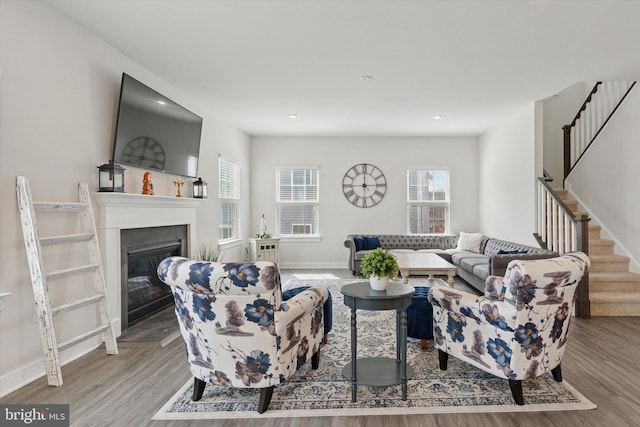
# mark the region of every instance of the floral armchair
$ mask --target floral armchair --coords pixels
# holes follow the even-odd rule
[[[258,412],[263,413],[268,409],[274,386],[286,380],[311,357],[313,370],[319,366],[319,352],[323,338],[323,303],[327,300],[328,294],[326,288],[312,287],[283,303],[279,272],[276,264],[272,262],[240,263],[223,263],[198,261],[180,257],[163,259],[158,268],[158,277],[172,288],[180,331],[184,339],[190,370],[194,377],[193,401],[200,400],[207,382],[245,388],[261,388]]]
[[[550,371],[556,381],[562,382],[561,364],[566,346],[568,332],[578,285],[590,266],[590,259],[583,252],[572,252],[556,258],[526,261],[510,261],[504,277],[490,276],[486,279],[484,295],[479,296],[441,286],[432,286],[428,297],[433,306],[434,344],[439,353],[440,369],[446,370],[449,353],[454,356],[496,376],[508,379],[513,397],[517,404],[523,405],[522,380],[534,378]]]

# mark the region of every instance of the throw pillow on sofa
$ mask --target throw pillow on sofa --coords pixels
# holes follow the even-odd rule
[[[381,247],[381,245],[380,241],[378,237],[363,237],[364,241],[364,250],[373,250],[379,247]]]
[[[458,241],[457,250],[465,250],[478,253],[480,252],[480,246],[483,236],[481,233],[472,233],[460,232]]]
[[[367,250],[372,250],[382,246],[380,241],[378,237],[368,237],[362,236],[364,237],[354,237],[354,240],[356,251]]]
[[[501,249],[496,253],[500,255],[503,254],[525,254],[529,253],[525,250],[505,250]]]

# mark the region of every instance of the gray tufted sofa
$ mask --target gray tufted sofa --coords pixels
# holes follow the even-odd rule
[[[548,258],[559,256],[558,253],[544,249],[487,237],[482,238],[479,253],[457,249],[458,235],[348,235],[343,245],[349,249],[349,256],[348,265],[353,274],[361,274],[361,260],[371,249],[356,250],[355,237],[378,238],[381,247],[393,253],[419,252],[434,253],[456,266],[458,276],[480,291],[484,291],[485,280],[489,275],[504,276],[507,264],[514,259],[524,260]]]

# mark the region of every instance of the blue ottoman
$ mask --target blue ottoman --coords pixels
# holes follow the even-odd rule
[[[331,293],[327,290],[328,294],[328,298],[325,302],[323,306],[323,312],[324,334],[324,343],[327,344],[327,336],[332,327],[332,300]],[[310,288],[312,286],[303,286],[301,287],[293,288],[282,292],[283,302],[302,292]]]
[[[408,336],[414,338],[421,339],[421,349],[427,349],[427,339],[433,339],[433,309],[431,304],[428,300],[429,287],[415,287],[415,292],[412,297],[412,303],[407,309],[408,331]]]

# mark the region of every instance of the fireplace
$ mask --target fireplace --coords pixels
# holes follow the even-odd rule
[[[123,330],[159,311],[173,304],[173,298],[169,287],[158,279],[156,272],[157,267],[163,259],[172,256],[187,256],[188,241],[186,225],[169,226],[127,229],[121,230],[121,324]]]
[[[112,321],[116,336],[120,336],[126,319],[122,314],[122,306],[129,303],[123,301],[122,268],[126,258],[122,253],[121,235],[123,231],[134,229],[143,229],[150,228],[157,231],[161,228],[169,226],[176,226],[186,227],[187,237],[183,243],[184,256],[188,257],[196,253],[195,245],[197,241],[197,210],[205,200],[184,197],[152,196],[129,193],[105,192],[98,192],[91,195],[100,207],[97,217],[99,236],[104,264],[107,293]],[[175,239],[170,237],[159,241],[170,241]]]

